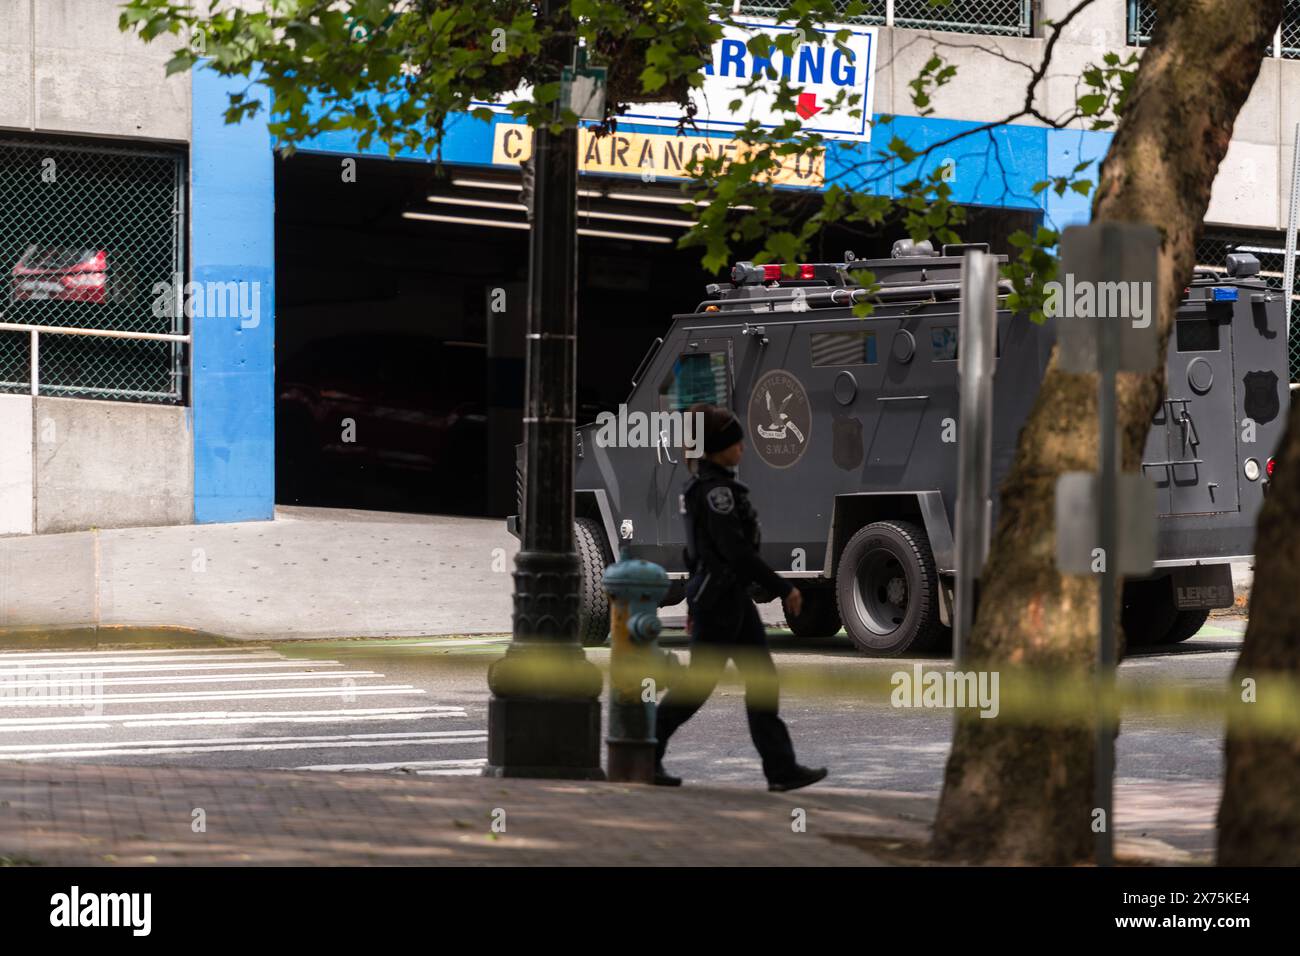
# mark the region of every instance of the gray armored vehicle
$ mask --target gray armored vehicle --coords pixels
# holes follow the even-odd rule
[[[708,286],[708,298],[690,313],[676,315],[634,372],[632,393],[617,416],[576,430],[576,542],[583,569],[582,637],[588,643],[603,642],[609,623],[599,575],[621,555],[663,564],[676,583],[665,603],[681,601],[684,569],[681,495],[688,473],[689,424],[681,413],[701,401],[732,407],[746,428],[747,447],[740,471],[763,522],[762,553],[769,565],[797,583],[805,595],[803,612],[787,621],[796,636],[830,636],[843,627],[856,646],[872,656],[943,650],[950,639],[953,601],[958,327],[961,262],[967,248],[901,241],[890,259],[800,265],[792,278],[778,266],[736,265],[729,283]],[[1272,454],[1285,426],[1289,398],[1284,303],[1258,278],[1259,263],[1249,255],[1232,255],[1224,272],[1198,271],[1179,310],[1167,357],[1167,395],[1152,423],[1141,464],[1158,501],[1158,559],[1153,576],[1125,583],[1122,620],[1130,645],[1181,641],[1196,633],[1212,609],[1234,603],[1229,561],[1250,561],[1256,518],[1273,472]],[[1054,320],[1039,324],[1005,310],[999,312],[994,393],[993,488],[1006,473],[1055,341]],[[867,297],[876,305],[869,318],[855,318],[851,305]],[[869,269],[878,283],[873,292],[854,280],[859,269]]]

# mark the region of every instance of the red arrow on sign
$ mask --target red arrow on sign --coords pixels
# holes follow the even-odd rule
[[[801,118],[807,120],[823,109],[817,105],[817,94],[804,92],[799,95],[796,108],[796,112]]]

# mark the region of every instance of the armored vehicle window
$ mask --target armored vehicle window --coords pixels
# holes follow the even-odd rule
[[[730,404],[728,388],[727,357],[724,352],[699,352],[680,355],[674,364],[672,374],[661,389],[661,410],[670,411],[684,410],[697,403],[704,402],[725,407]]]
[[[958,332],[956,326],[938,326],[931,329],[932,356],[934,361],[956,361],[958,357]]]
[[[849,332],[815,332],[810,334],[811,354],[811,365],[816,366],[831,366],[877,364],[877,346],[876,333],[872,331],[851,331]]]
[[[1213,319],[1191,319],[1176,321],[1176,347],[1178,352],[1213,351],[1220,351],[1219,324]]]

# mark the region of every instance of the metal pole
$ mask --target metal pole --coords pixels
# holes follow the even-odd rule
[[[1097,866],[1113,865],[1113,788],[1115,728],[1108,709],[1117,659],[1115,626],[1117,614],[1116,573],[1118,567],[1117,530],[1118,469],[1116,380],[1119,363],[1119,318],[1100,318],[1098,330],[1099,505],[1100,545],[1104,565],[1101,578],[1098,671],[1097,679],[1098,693],[1095,770],[1095,807],[1102,811],[1104,825],[1097,833],[1095,854]],[[1103,232],[1102,248],[1103,275],[1119,277],[1122,273],[1120,240]]]
[[[487,775],[590,779],[603,778],[600,759],[600,671],[587,661],[577,637],[579,566],[573,539],[574,500],[576,320],[577,129],[570,128],[554,134],[544,125],[534,133],[529,263],[524,426],[526,480],[521,549],[516,559],[512,642],[505,657],[491,667]],[[551,0],[541,0],[540,20],[557,31],[542,52],[556,80],[575,55],[572,24],[554,11]],[[539,671],[564,681],[563,689],[537,685]]]
[[[30,381],[30,395],[37,398],[39,392],[39,331],[33,327],[30,332],[30,364],[31,368]]]
[[[1293,170],[1286,239],[1284,270],[1284,289],[1286,340],[1288,347],[1288,367],[1290,371],[1291,320],[1295,287],[1295,263],[1297,239],[1297,229],[1300,224],[1300,124],[1297,124],[1294,137]]]
[[[958,426],[958,458],[957,537],[957,568],[954,617],[954,666],[963,663],[974,618],[976,585],[988,552],[990,535],[990,498],[992,446],[992,380],[996,342],[998,267],[995,258],[975,249],[966,254],[961,275],[962,292],[958,334],[958,368],[960,395],[960,410]]]

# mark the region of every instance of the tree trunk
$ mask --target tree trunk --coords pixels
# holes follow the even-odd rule
[[[1238,711],[1277,704],[1279,695],[1300,692],[1300,608],[1295,599],[1297,571],[1300,567],[1300,541],[1294,530],[1300,526],[1300,483],[1295,479],[1300,463],[1300,404],[1292,403],[1287,431],[1275,454],[1277,469],[1259,519],[1255,552],[1257,556],[1247,635],[1230,690]],[[1300,734],[1289,732],[1250,733],[1231,716],[1225,745],[1226,765],[1224,790],[1219,811],[1218,863],[1222,865],[1300,866]],[[1253,681],[1254,703],[1244,702],[1246,678]],[[1298,709],[1294,700],[1285,708],[1294,721]]]
[[[1160,229],[1159,371],[1147,375],[1121,374],[1117,391],[1122,460],[1126,469],[1136,469],[1153,416],[1164,392],[1164,354],[1176,310],[1194,266],[1196,242],[1209,203],[1213,181],[1230,142],[1234,121],[1255,82],[1266,47],[1281,20],[1282,0],[1164,0],[1151,46],[1146,52],[1103,167],[1093,207],[1093,220],[1147,222]],[[1094,668],[1098,642],[1099,584],[1091,578],[1062,575],[1055,566],[1054,500],[1056,478],[1066,471],[1093,471],[1097,468],[1096,376],[1061,373],[1054,355],[1021,436],[1012,468],[1001,486],[1001,515],[981,581],[980,604],[964,667],[1003,671],[1002,688],[1007,690],[1018,666],[1087,681]],[[958,720],[931,846],[938,855],[975,861],[1062,865],[1092,858],[1094,730],[1090,723],[1015,723],[962,715]]]

